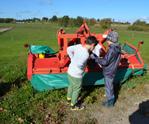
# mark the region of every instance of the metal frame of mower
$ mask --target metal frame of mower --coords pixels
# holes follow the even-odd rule
[[[106,47],[103,45],[106,39],[103,36],[103,34],[99,34],[91,33],[86,23],[84,22],[81,26],[76,32],[77,33],[72,34],[64,33],[66,32],[62,29],[59,30],[57,34],[59,49],[59,51],[55,54],[50,55],[50,53],[47,57],[40,59],[42,58],[39,58],[38,54],[32,54],[30,51],[28,54],[27,73],[27,77],[29,80],[31,79],[33,74],[49,74],[62,73],[66,73],[67,71],[68,66],[70,62],[70,60],[67,54],[67,47],[79,43],[83,45],[85,42],[87,37],[90,36],[95,36],[99,42],[99,43],[102,47],[102,52],[103,50],[105,54],[106,52]],[[130,54],[124,51],[121,55],[122,57],[121,62],[119,67],[122,68],[133,68],[131,69],[138,68],[142,68],[144,67],[144,63],[140,55],[139,51],[139,47],[137,48],[134,46],[128,43],[125,43],[135,51],[133,54]],[[97,64],[95,67],[91,69],[88,65],[85,70],[86,72],[95,71],[100,71],[101,69]],[[110,31],[111,33],[111,29],[105,32],[104,35],[107,35]]]

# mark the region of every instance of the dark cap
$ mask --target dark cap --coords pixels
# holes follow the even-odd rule
[[[107,36],[106,39],[112,41],[110,42],[117,43],[118,41],[118,33],[114,31],[110,32]]]

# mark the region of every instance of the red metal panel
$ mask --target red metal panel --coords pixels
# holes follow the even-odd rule
[[[59,59],[57,57],[53,57],[51,58],[42,58],[44,59],[37,58],[35,59],[34,68],[59,68]]]
[[[32,72],[33,64],[33,56],[30,52],[28,55],[27,66],[28,67],[27,70],[27,76],[28,80],[30,80],[32,76]]]

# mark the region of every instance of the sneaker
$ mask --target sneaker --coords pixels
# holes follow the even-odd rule
[[[111,100],[107,100],[102,103],[103,106],[109,108],[110,107],[114,107],[115,99],[109,99]]]
[[[69,105],[71,104],[71,98],[67,98],[67,100],[66,104]]]
[[[86,107],[82,105],[73,105],[75,106],[71,106],[71,110],[75,111],[78,110],[82,110]]]
[[[66,98],[68,99],[66,100],[71,101],[71,98],[69,97]]]
[[[66,105],[70,105],[71,104],[71,100],[67,100],[66,103]]]

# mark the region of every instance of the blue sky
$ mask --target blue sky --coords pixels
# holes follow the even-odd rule
[[[11,17],[19,19],[31,18],[36,17],[41,18],[45,16],[46,17],[51,17],[54,15],[61,17],[65,15],[72,17],[82,16],[83,17],[94,18],[98,19],[110,17],[116,20],[123,21],[133,21],[137,19],[143,19],[149,22],[149,0],[1,0],[0,3],[0,17]]]

